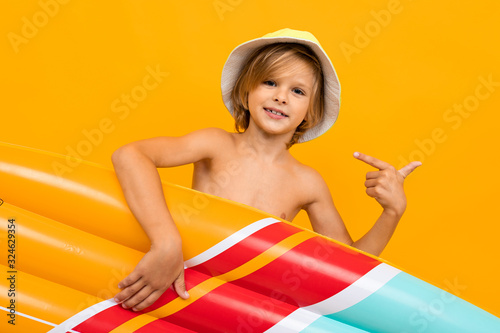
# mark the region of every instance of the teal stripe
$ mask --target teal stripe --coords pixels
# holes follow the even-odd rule
[[[310,325],[305,329],[300,332],[305,333],[332,333],[330,332],[339,333],[370,333],[362,330],[335,320],[322,316]]]
[[[420,280],[408,274],[401,272],[376,292],[357,304],[347,309],[325,317],[333,319],[372,333],[481,333],[500,332],[500,319],[453,295]],[[318,325],[323,324],[324,320],[318,320]]]

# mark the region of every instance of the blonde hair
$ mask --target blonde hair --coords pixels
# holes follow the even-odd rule
[[[319,123],[323,117],[324,111],[323,82],[323,76],[320,63],[316,56],[308,47],[301,44],[293,43],[277,43],[264,46],[253,52],[238,78],[231,94],[231,100],[234,108],[233,115],[235,122],[235,128],[238,133],[243,132],[249,127],[250,115],[248,108],[248,93],[255,88],[262,82],[270,77],[274,77],[295,67],[298,61],[303,61],[312,69],[315,80],[314,81],[311,99],[305,118],[297,128],[291,140],[287,145],[287,149],[299,141],[299,140],[306,131]]]

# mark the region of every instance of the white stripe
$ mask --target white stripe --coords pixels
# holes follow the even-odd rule
[[[270,225],[281,221],[271,218],[267,218],[255,222],[241,229],[220,242],[207,250],[185,262],[185,267],[191,267],[202,263],[212,258],[226,250],[252,234]],[[65,333],[68,329],[76,326],[98,313],[109,308],[117,304],[114,300],[107,300],[94,305],[82,311],[59,325],[50,331],[48,333]]]
[[[360,302],[377,291],[394,277],[401,272],[400,270],[384,263],[381,263],[342,291],[327,299],[318,303],[303,308],[305,309],[323,315],[332,314],[346,309]]]
[[[45,324],[49,326],[53,326],[53,327],[57,326],[56,324],[43,320],[39,318],[33,317],[33,316],[18,312],[17,310],[15,313],[16,316],[20,315],[19,316],[25,317],[32,320]],[[4,307],[0,306],[0,309],[6,311],[6,312],[10,312],[10,310]],[[76,333],[80,333],[79,332],[71,330],[66,331],[69,332]]]
[[[266,218],[255,222],[239,230],[215,245],[207,250],[196,256],[184,262],[186,268],[195,266],[205,262],[209,260],[228,249],[249,236],[258,231],[272,224],[276,223],[280,221],[273,218]]]
[[[303,308],[299,308],[293,312],[265,332],[268,333],[298,332],[300,332],[306,328],[312,323],[321,317],[321,315],[310,311],[304,310]]]
[[[47,333],[65,333],[74,327],[78,326],[78,325],[95,315],[113,306],[118,305],[114,300],[110,299],[111,300],[106,300],[96,304],[84,310],[68,319],[51,330]]]
[[[374,293],[382,287],[394,277],[402,271],[384,263],[381,263],[343,290],[327,299],[312,305],[297,309],[265,332],[273,333],[286,331],[287,332],[298,332],[304,329],[311,324],[321,316],[339,312],[355,305]],[[312,315],[305,315],[304,312],[308,312]]]
[[[185,267],[191,267],[202,263],[212,258],[231,247],[252,234],[270,225],[281,221],[271,218],[267,218],[255,222],[241,229],[220,242],[202,253],[190,259],[185,262]],[[49,333],[65,333],[70,329],[80,324],[98,313],[107,309],[117,304],[114,300],[110,299],[94,305],[86,309],[75,315],[48,332]]]

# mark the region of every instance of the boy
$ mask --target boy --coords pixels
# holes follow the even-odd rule
[[[120,292],[114,299],[124,307],[139,311],[151,305],[171,284],[180,297],[185,299],[189,297],[184,284],[183,261],[180,235],[165,203],[157,167],[169,167],[194,163],[193,185],[194,189],[246,204],[291,221],[302,208],[307,212],[313,228],[317,232],[376,255],[381,252],[389,240],[406,207],[403,179],[421,163],[413,162],[398,171],[388,164],[366,155],[355,153],[355,157],[379,169],[368,173],[365,182],[367,194],[375,198],[383,207],[383,212],[369,232],[354,243],[334,205],[326,183],[315,170],[299,162],[290,154],[289,149],[293,144],[310,140],[320,135],[330,128],[336,120],[340,103],[340,87],[333,66],[317,40],[310,33],[284,29],[238,46],[227,59],[222,76],[222,91],[225,104],[235,119],[237,134],[212,128],[195,131],[182,137],[161,137],[134,142],[118,149],[113,155],[113,164],[130,208],[151,241],[151,249],[138,264],[132,273],[119,283]],[[215,176],[231,166],[237,166],[225,186],[216,185]]]

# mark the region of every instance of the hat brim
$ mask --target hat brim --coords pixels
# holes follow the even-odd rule
[[[278,37],[263,37],[248,41],[236,47],[229,56],[224,66],[222,73],[221,85],[223,102],[232,116],[234,110],[231,98],[232,91],[243,68],[254,51],[263,46],[276,43],[296,43],[308,46],[316,55],[321,64],[324,80],[324,114],[322,120],[314,127],[306,131],[298,142],[305,142],[313,139],[325,133],[335,122],[338,116],[340,105],[340,84],[334,68],[326,53],[319,44],[307,39],[288,36],[280,36]]]

